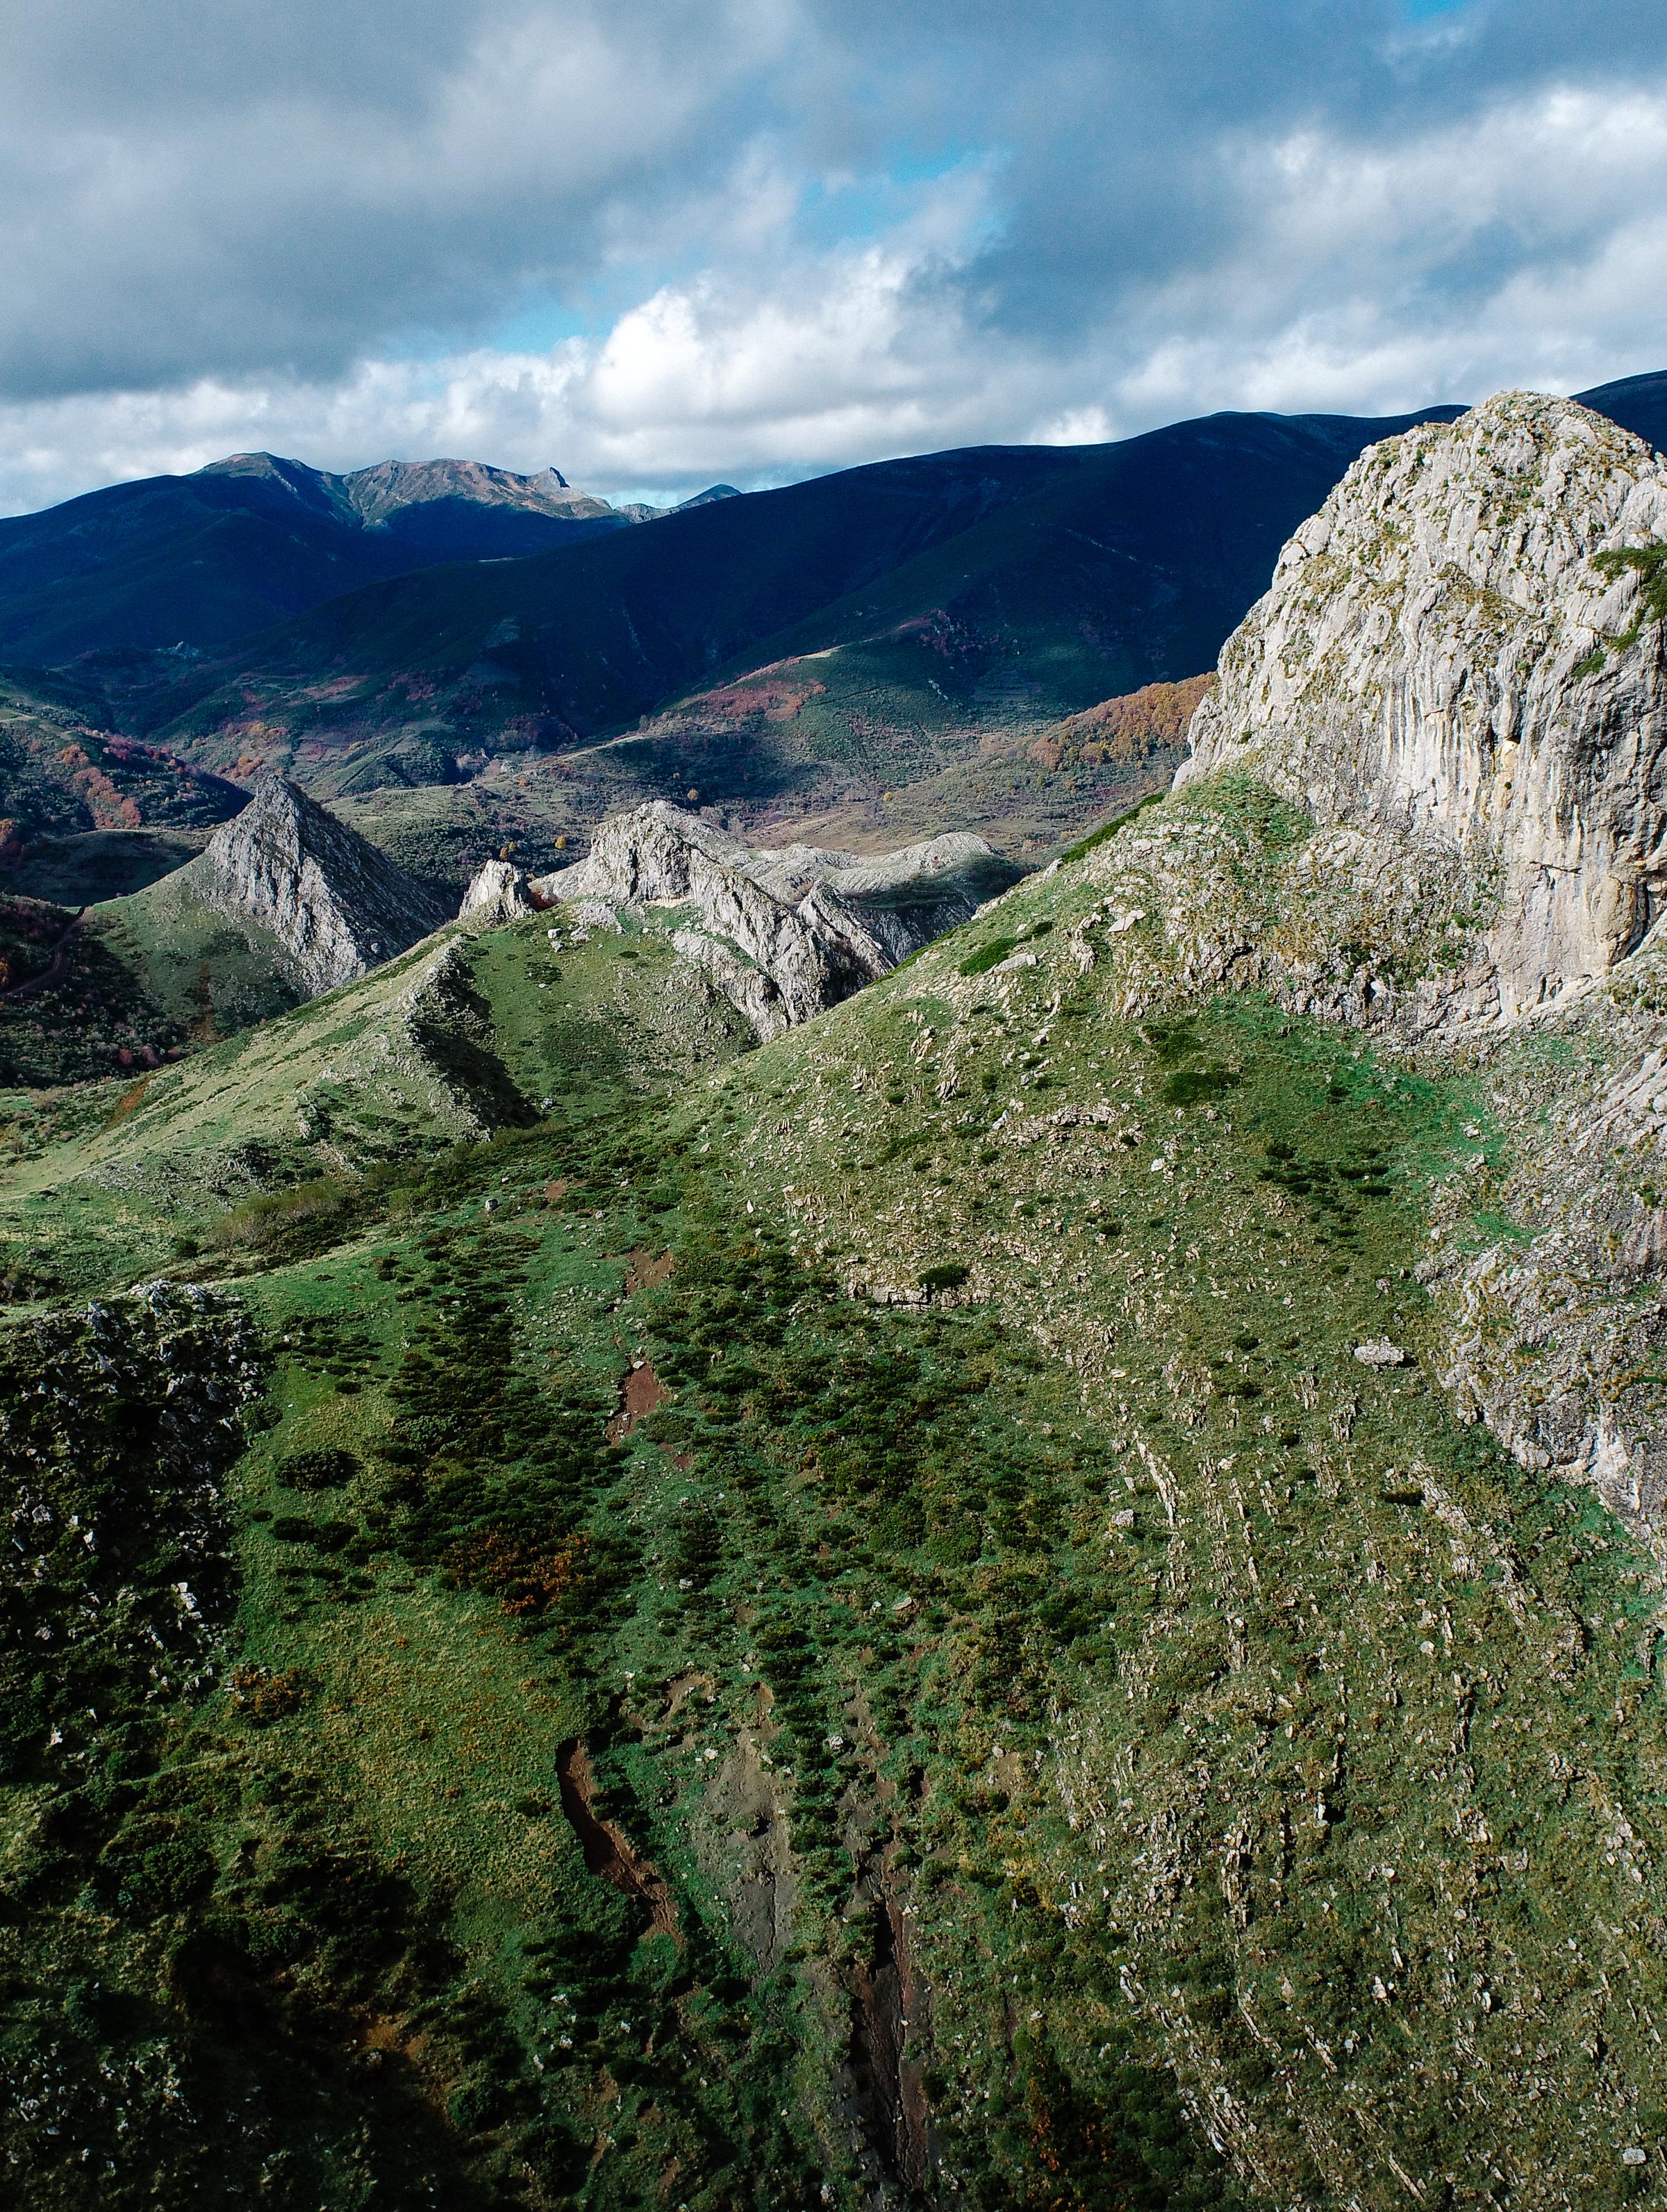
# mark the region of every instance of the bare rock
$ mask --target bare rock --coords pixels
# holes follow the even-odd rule
[[[494,927],[506,923],[536,910],[528,890],[525,873],[500,859],[485,861],[467,888],[458,915],[459,921],[475,927]]]
[[[766,1038],[813,1016],[891,969],[942,933],[971,919],[980,905],[1023,872],[975,836],[955,832],[876,858],[796,844],[777,848],[751,848],[694,816],[656,800],[603,823],[586,860],[534,881],[530,890],[541,902],[602,901],[610,905],[688,908],[690,915],[673,939]]]
[[[1408,1354],[1385,1335],[1360,1343],[1354,1348],[1354,1357],[1357,1362],[1373,1369],[1394,1368],[1406,1364]]]
[[[672,940],[676,951],[705,973],[711,982],[748,1020],[761,1042],[768,1042],[792,1025],[778,988],[768,975],[721,940],[692,927],[675,930]]]
[[[1240,769],[1307,810],[1324,828],[1348,825],[1373,843],[1367,870],[1444,854],[1462,861],[1453,910],[1476,922],[1486,999],[1505,1020],[1607,972],[1643,943],[1667,898],[1667,681],[1661,623],[1648,614],[1639,575],[1600,557],[1667,539],[1667,465],[1643,441],[1569,400],[1506,392],[1450,424],[1428,423],[1368,449],[1283,550],[1271,587],[1223,648],[1217,688],[1197,709],[1179,783]]]
[[[296,786],[275,775],[261,779],[246,809],[222,827],[182,876],[210,905],[252,921],[271,934],[309,995],[316,995],[356,977],[413,945],[450,918],[437,898],[356,831],[331,815]]]

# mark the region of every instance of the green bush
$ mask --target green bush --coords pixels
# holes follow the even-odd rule
[[[281,1191],[260,1194],[239,1203],[212,1225],[209,1235],[221,1249],[264,1250],[273,1248],[298,1229],[334,1225],[347,1211],[352,1194],[351,1187],[339,1176],[320,1176]]]
[[[270,1524],[271,1534],[281,1541],[296,1543],[306,1542],[326,1553],[338,1551],[351,1540],[355,1532],[353,1523],[340,1520],[314,1521],[296,1516],[276,1516]]]
[[[1020,939],[1014,936],[1003,936],[991,940],[961,961],[958,972],[963,976],[971,977],[985,973],[995,967],[1018,945]]]
[[[147,1921],[181,1909],[212,1887],[216,1871],[213,1857],[197,1832],[173,1823],[153,1819],[133,1823],[114,1840],[103,1857],[98,1887],[114,1909],[125,1917]]]
[[[1164,1104],[1188,1108],[1217,1097],[1240,1082],[1241,1077],[1235,1072],[1214,1064],[1201,1069],[1177,1069],[1166,1077],[1161,1094]]]
[[[276,1471],[279,1481],[287,1487],[309,1493],[341,1488],[351,1481],[361,1464],[352,1453],[338,1448],[316,1448],[288,1455],[279,1462]]]

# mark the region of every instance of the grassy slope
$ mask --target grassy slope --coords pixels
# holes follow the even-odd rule
[[[129,896],[108,902],[98,910],[97,925],[108,946],[142,980],[148,995],[182,1029],[205,1042],[288,1011],[296,1004],[300,990],[282,949],[270,933],[255,922],[226,915],[203,900],[185,871],[177,871]]]
[[[202,900],[185,870],[177,870],[132,894],[93,907],[74,931],[67,967],[58,981],[0,1008],[0,1085],[51,1085],[124,1073],[128,1078],[191,1048],[293,1008],[300,994],[290,964],[275,938],[255,923],[227,915]],[[0,931],[51,917],[53,936],[73,919],[72,912],[15,898],[0,900]],[[42,967],[38,957],[25,963],[33,973]]]
[[[110,1710],[49,1750],[23,1699],[10,1771],[6,2066],[52,2096],[6,2124],[41,2206],[147,2203],[152,2171],[201,2201],[349,2206],[372,2172],[397,2202],[809,2206],[924,2182],[991,2206],[1482,2203],[1603,2206],[1651,2194],[1664,2148],[1664,1730],[1646,1565],[1587,1496],[1517,1468],[1428,1382],[1437,1324],[1416,1273],[1430,1214],[1478,1154],[1510,1170],[1475,1079],[1436,1065],[1381,1064],[1355,1034],[1284,1017],[1258,996],[1189,997],[1183,929],[1130,893],[1143,864],[1125,830],[812,1026],[735,1060],[717,1036],[597,1066],[627,1013],[676,1002],[658,947],[600,939],[549,974],[536,924],[480,939],[472,975],[523,1092],[569,1067],[555,1116],[361,1189],[352,1211],[269,1223],[238,1288],[264,1344],[264,1426],[223,1486],[236,1560],[218,1675],[151,1696],[117,1765]],[[32,1215],[43,1238],[67,1215],[71,1164],[219,1142],[206,1060],[156,1079],[158,1119],[13,1170],[58,1191]],[[1223,839],[1247,909],[1265,900],[1303,826],[1228,789],[1143,815],[1140,834]],[[234,1048],[224,1069],[278,1126],[288,1084],[373,1012],[374,978]],[[142,2162],[110,2130],[112,2079],[141,2132]],[[1409,1360],[1370,1369],[1353,1347],[1387,1334]],[[170,2065],[187,2086],[188,2127],[160,2087]]]
[[[205,830],[237,812],[242,795],[218,777],[204,775],[166,749],[142,745],[110,732],[108,708],[93,689],[45,670],[0,670],[0,847],[13,839],[136,829],[142,823],[156,830]]]
[[[45,839],[30,847],[25,858],[8,869],[4,883],[14,894],[73,906],[130,896],[189,862],[209,840],[210,830],[93,830]]]
[[[0,1199],[0,1250],[23,1275],[89,1291],[164,1265],[211,1230],[227,1209],[265,1190],[399,1168],[535,1115],[543,1101],[558,1119],[617,1115],[751,1041],[741,1020],[675,963],[666,925],[595,939],[552,957],[542,920],[476,939],[452,927],[359,981],[173,1065],[54,1093],[0,1095],[12,1161]]]

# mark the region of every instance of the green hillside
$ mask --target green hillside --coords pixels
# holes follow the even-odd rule
[[[303,994],[278,941],[257,923],[210,907],[179,868],[135,893],[101,902],[82,914],[45,901],[0,896],[0,955],[9,979],[40,978],[0,1006],[0,1085],[49,1086],[151,1068],[293,1007]],[[73,864],[79,877],[88,869],[84,854]],[[61,943],[62,957],[51,962],[48,951]]]
[[[1617,2205],[1654,2199],[1667,2144],[1667,2061],[1652,2024],[1667,1999],[1667,1777],[1653,1566],[1587,1492],[1512,1462],[1438,1384],[1447,1314],[1429,1240],[1494,1237],[1553,1063],[1534,1038],[1465,1056],[1385,1053],[1223,980],[1212,946],[1352,960],[1373,927],[1369,893],[1327,877],[1305,815],[1231,779],[1151,805],[830,1014],[756,1051],[692,995],[658,921],[553,951],[543,919],[429,945],[315,1004],[149,1078],[8,1101],[6,1436],[22,1555],[6,1583],[3,2126],[14,2187],[29,2205],[780,2207],[957,2202],[987,2207]],[[1409,973],[1439,957],[1447,916],[1434,907],[1400,946]]]

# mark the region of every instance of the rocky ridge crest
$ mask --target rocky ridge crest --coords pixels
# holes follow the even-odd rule
[[[1572,401],[1512,391],[1498,395],[1451,424],[1428,422],[1368,449],[1283,549],[1272,585],[1223,647],[1217,686],[1195,714],[1179,784],[1239,769],[1306,810],[1325,830],[1361,833],[1361,869],[1431,868],[1451,875],[1451,915],[1473,938],[1459,976],[1423,978],[1424,1017],[1478,1014],[1506,1020],[1603,975],[1645,942],[1667,900],[1667,678],[1661,623],[1649,614],[1640,573],[1625,560],[1667,538],[1667,465],[1640,440]]]
[[[435,896],[361,836],[282,778],[269,775],[258,783],[249,805],[222,829],[180,877],[210,905],[258,924],[273,937],[307,994],[314,996],[355,978],[409,948],[450,918]]]
[[[664,801],[653,801],[605,822],[585,860],[538,878],[517,878],[500,863],[488,863],[467,893],[462,913],[469,920],[509,919],[515,912],[577,901],[693,909],[673,941],[766,1040],[831,1006],[970,916],[1023,872],[973,834],[953,832],[876,857],[796,844],[777,848],[753,848]]]

